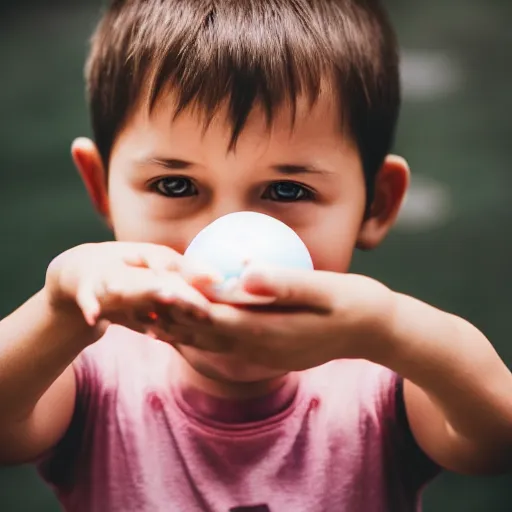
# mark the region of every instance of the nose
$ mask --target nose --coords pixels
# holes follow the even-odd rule
[[[231,198],[225,193],[216,196],[204,213],[205,221],[206,222],[205,226],[224,216],[234,213],[245,211],[254,211],[246,201],[244,201],[242,197],[235,197],[234,193]]]
[[[220,197],[217,201],[211,203],[210,207],[201,212],[196,218],[193,229],[191,229],[191,237],[188,241],[187,246],[198,233],[215,221],[220,218],[230,214],[245,211],[255,211],[246,205],[238,201],[230,201]]]
[[[207,216],[208,221],[207,224],[209,224],[215,221],[220,218],[231,214],[250,210],[242,205],[234,206],[231,208],[225,206],[225,205],[212,211],[210,215]]]

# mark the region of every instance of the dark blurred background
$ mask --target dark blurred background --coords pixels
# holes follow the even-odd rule
[[[396,26],[403,50],[404,107],[396,150],[409,160],[414,174],[413,185],[396,230],[382,248],[371,254],[357,254],[354,269],[374,276],[398,290],[408,293],[469,319],[486,333],[508,365],[512,365],[512,352],[509,328],[512,302],[509,293],[512,282],[512,207],[510,202],[512,142],[512,56],[512,0],[385,0]],[[6,315],[42,286],[47,265],[54,255],[78,243],[107,239],[109,235],[94,214],[69,158],[69,146],[74,136],[90,134],[82,82],[82,70],[89,36],[100,11],[101,0],[46,1],[36,0],[4,0],[0,5],[0,198],[0,318]],[[425,512],[512,512],[512,477],[477,478],[443,475],[425,494]],[[0,511],[58,511],[57,503],[29,467],[0,469]]]

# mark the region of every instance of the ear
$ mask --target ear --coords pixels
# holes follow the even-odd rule
[[[393,155],[389,155],[385,160],[380,170],[377,175],[375,182],[374,198],[368,215],[363,223],[358,238],[357,247],[361,249],[368,250],[375,248],[381,243],[395,222],[401,207],[409,185],[410,175],[409,167],[407,163],[403,158]]]
[[[73,142],[71,150],[74,163],[83,181],[90,198],[96,210],[105,220],[110,227],[111,224],[109,207],[107,178],[102,159],[94,142],[86,138],[78,138]]]

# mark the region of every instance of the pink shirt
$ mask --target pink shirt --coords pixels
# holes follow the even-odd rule
[[[282,390],[263,398],[242,403],[235,403],[209,397],[198,392],[185,392],[170,382],[169,368],[179,355],[170,347],[116,326],[99,342],[85,351],[75,362],[78,389],[75,414],[68,432],[60,444],[38,464],[41,475],[54,489],[65,510],[76,512],[155,512],[159,511],[182,512],[311,512],[336,511],[359,512],[417,512],[421,489],[439,470],[416,446],[409,429],[403,405],[401,379],[389,370],[365,361],[337,361],[301,373],[298,391],[292,400],[283,401],[289,394]]]

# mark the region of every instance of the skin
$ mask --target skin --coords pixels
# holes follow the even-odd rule
[[[118,242],[80,246],[63,253],[50,264],[44,289],[0,323],[0,417],[0,461],[13,463],[31,460],[55,444],[67,430],[73,411],[76,390],[71,362],[87,346],[99,339],[109,321],[142,332],[150,332],[180,350],[179,371],[183,383],[222,397],[244,398],[262,395],[296,378],[297,372],[340,358],[364,359],[390,368],[404,377],[404,398],[412,433],[423,450],[443,467],[460,473],[485,474],[509,471],[512,463],[512,375],[485,336],[467,321],[394,291],[372,279],[347,273],[355,247],[372,249],[382,241],[395,220],[407,188],[409,172],[404,159],[388,156],[376,179],[376,194],[369,215],[365,215],[365,189],[359,154],[349,138],[339,129],[329,93],[325,92],[311,111],[300,103],[296,122],[292,130],[289,111],[283,107],[269,133],[261,113],[256,108],[234,152],[227,151],[230,129],[221,110],[204,135],[200,117],[188,111],[172,123],[173,95],[163,97],[152,115],[137,106],[115,141],[107,174],[93,142],[80,138],[73,144],[73,156],[96,208],[112,228]],[[251,209],[272,215],[294,228],[308,246],[317,270],[313,272],[252,268],[242,281],[246,292],[266,301],[266,307],[246,308],[209,301],[207,287],[216,279],[214,273],[179,255],[202,228],[223,214]],[[274,186],[284,180],[297,182],[315,193],[302,195],[301,188],[291,188],[302,200],[282,203],[283,187]],[[185,198],[165,197],[157,191],[188,190],[175,177],[190,179],[195,185],[194,194]],[[321,169],[322,173],[289,173],[293,165]],[[156,310],[157,320],[148,315]]]
[[[172,93],[162,99],[150,116],[145,108],[137,108],[115,141],[107,173],[93,143],[85,138],[75,141],[72,152],[76,164],[96,208],[112,229],[117,241],[148,242],[164,245],[182,253],[196,234],[215,219],[232,212],[249,210],[268,214],[284,222],[297,232],[309,249],[316,269],[335,272],[348,272],[355,246],[372,248],[379,244],[394,222],[408,185],[409,171],[405,160],[395,156],[388,156],[376,180],[376,195],[371,215],[365,219],[366,192],[360,156],[356,147],[341,131],[330,93],[324,90],[314,108],[299,100],[295,124],[291,124],[291,111],[285,107],[279,111],[269,132],[262,112],[256,107],[234,151],[228,151],[231,128],[222,109],[204,134],[200,115],[189,110],[172,122],[174,103]],[[283,372],[252,364],[233,354],[214,354],[186,346],[177,346],[188,364],[184,366],[185,381],[216,395],[243,398],[267,392],[282,384]],[[151,189],[152,184],[161,179],[171,180],[178,176],[193,181],[198,193],[192,197],[167,197]],[[297,183],[315,194],[311,199],[288,202],[270,199],[267,193],[281,181]],[[316,168],[319,172],[287,174],[275,168],[293,165]],[[171,169],[158,162],[164,160],[180,161]]]
[[[405,377],[404,397],[412,432],[422,449],[443,467],[458,472],[476,474],[509,471],[512,452],[512,375],[483,334],[464,320],[397,293],[368,278],[347,274],[355,248],[374,249],[385,237],[396,218],[408,186],[409,170],[406,162],[397,156],[387,156],[375,180],[375,200],[366,216],[366,193],[360,155],[350,138],[341,131],[330,92],[325,90],[312,110],[300,102],[295,123],[292,127],[289,108],[283,107],[269,132],[262,112],[255,108],[234,152],[227,151],[231,131],[222,110],[204,134],[200,117],[189,111],[171,123],[174,104],[172,94],[163,98],[151,116],[139,107],[116,138],[107,178],[99,156],[92,143],[81,138],[73,147],[74,158],[96,206],[120,240],[158,243],[182,253],[195,235],[216,218],[235,211],[252,210],[275,216],[299,233],[311,253],[316,273],[260,271],[246,276],[245,287],[248,292],[275,298],[273,305],[299,308],[287,315],[275,310],[257,312],[218,304],[210,310],[211,325],[196,326],[192,346],[177,345],[183,357],[182,379],[189,384],[219,396],[241,398],[266,393],[294,377],[293,373],[338,358],[362,358],[388,367]],[[162,197],[149,186],[154,180],[177,175],[192,179],[197,186],[197,195],[181,199]],[[268,193],[270,185],[289,179],[315,192],[305,200],[291,202],[273,201],[276,196]],[[227,349],[215,354],[199,349],[201,339],[228,339]],[[313,167],[323,172],[286,175],[275,170],[284,166]],[[173,170],[154,162],[161,159],[182,161]]]

